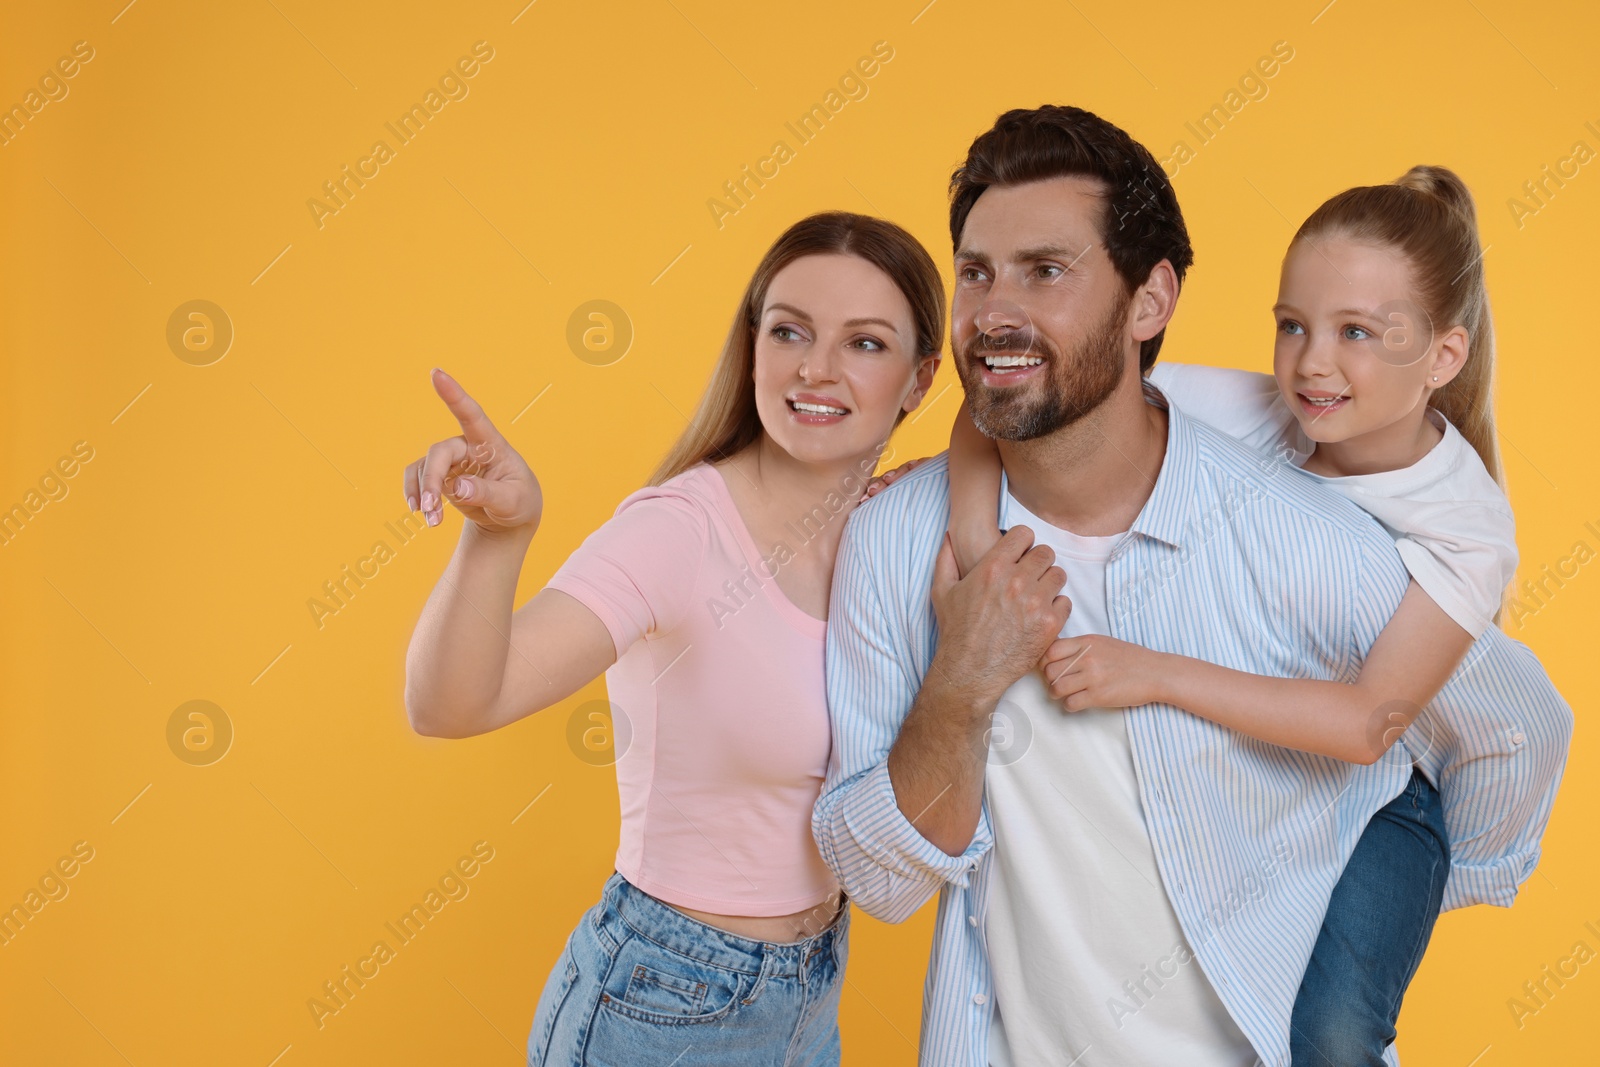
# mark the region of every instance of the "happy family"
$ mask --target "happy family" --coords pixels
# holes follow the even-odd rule
[[[842,1062],[838,1018],[852,906],[894,924],[939,896],[922,1003],[919,1063],[927,1067],[1162,1065],[1308,1067],[1395,1064],[1396,1018],[1441,910],[1510,902],[1533,870],[1568,751],[1573,716],[1534,655],[1497,626],[1518,556],[1492,420],[1493,335],[1473,198],[1456,173],[1434,165],[1332,195],[1301,224],[1285,252],[1272,316],[1272,374],[1227,368],[1265,366],[1264,336],[1245,330],[1238,350],[1158,356],[1194,254],[1173,187],[1152,153],[1115,125],[1074,106],[1007,111],[972,144],[950,181],[950,352],[964,393],[945,452],[869,480],[895,427],[927,400],[945,341],[947,291],[929,251],[897,224],[843,211],[802,218],[778,237],[754,271],[691,423],[655,470],[519,609],[512,599],[543,510],[538,479],[459,383],[436,368],[431,383],[462,429],[404,470],[406,502],[437,525],[446,500],[465,517],[458,547],[420,617],[407,654],[405,703],[415,731],[444,738],[483,734],[563,701],[599,676],[632,732],[616,763],[622,823],[614,870],[547,973],[527,1041],[530,1066],[820,1067]]]

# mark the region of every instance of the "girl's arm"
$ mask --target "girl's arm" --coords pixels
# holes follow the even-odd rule
[[[1062,699],[1068,711],[1163,702],[1269,743],[1367,765],[1381,758],[1450,677],[1474,641],[1471,635],[1456,623],[1413,581],[1370,651],[1358,678],[1351,683],[1258,676],[1183,656],[1156,652],[1102,635],[1058,639],[1046,653],[1043,666],[1052,695]]]
[[[976,429],[964,400],[952,424],[948,461],[951,510],[949,532],[959,572],[963,577],[1002,536],[997,523],[1002,468],[995,443]]]

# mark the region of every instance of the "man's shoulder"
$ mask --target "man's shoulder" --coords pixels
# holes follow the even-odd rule
[[[950,501],[948,473],[948,451],[930,457],[855,508],[847,523],[844,536],[854,540],[892,538],[910,549],[922,543],[936,546],[948,524]]]
[[[1197,419],[1185,416],[1194,453],[1196,471],[1222,501],[1238,501],[1238,521],[1260,525],[1292,522],[1299,536],[1353,539],[1355,544],[1394,554],[1392,539],[1372,516],[1347,498],[1293,465],[1287,452],[1269,453],[1251,447]]]

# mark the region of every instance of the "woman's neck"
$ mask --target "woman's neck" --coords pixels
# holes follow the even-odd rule
[[[823,559],[833,560],[846,518],[862,498],[879,460],[878,451],[826,463],[810,463],[799,460],[774,444],[764,433],[758,440],[719,465],[728,470],[728,480],[757,541],[773,536],[778,530],[805,531],[807,547],[819,550]],[[761,544],[763,551],[772,546]]]
[[[1379,473],[1407,468],[1418,462],[1430,452],[1443,437],[1443,433],[1426,414],[1427,406],[1422,406],[1409,415],[1387,426],[1338,442],[1320,442],[1302,467],[1307,471],[1327,477],[1344,477]]]

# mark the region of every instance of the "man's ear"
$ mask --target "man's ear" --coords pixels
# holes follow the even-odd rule
[[[902,406],[907,413],[914,411],[920,404],[930,388],[938,369],[942,362],[942,354],[937,353],[921,358],[916,374],[914,385]]]
[[[1179,292],[1179,284],[1169,259],[1163,259],[1152,268],[1146,280],[1131,296],[1129,311],[1129,324],[1133,339],[1141,343],[1155,336],[1165,328],[1174,312]]]

